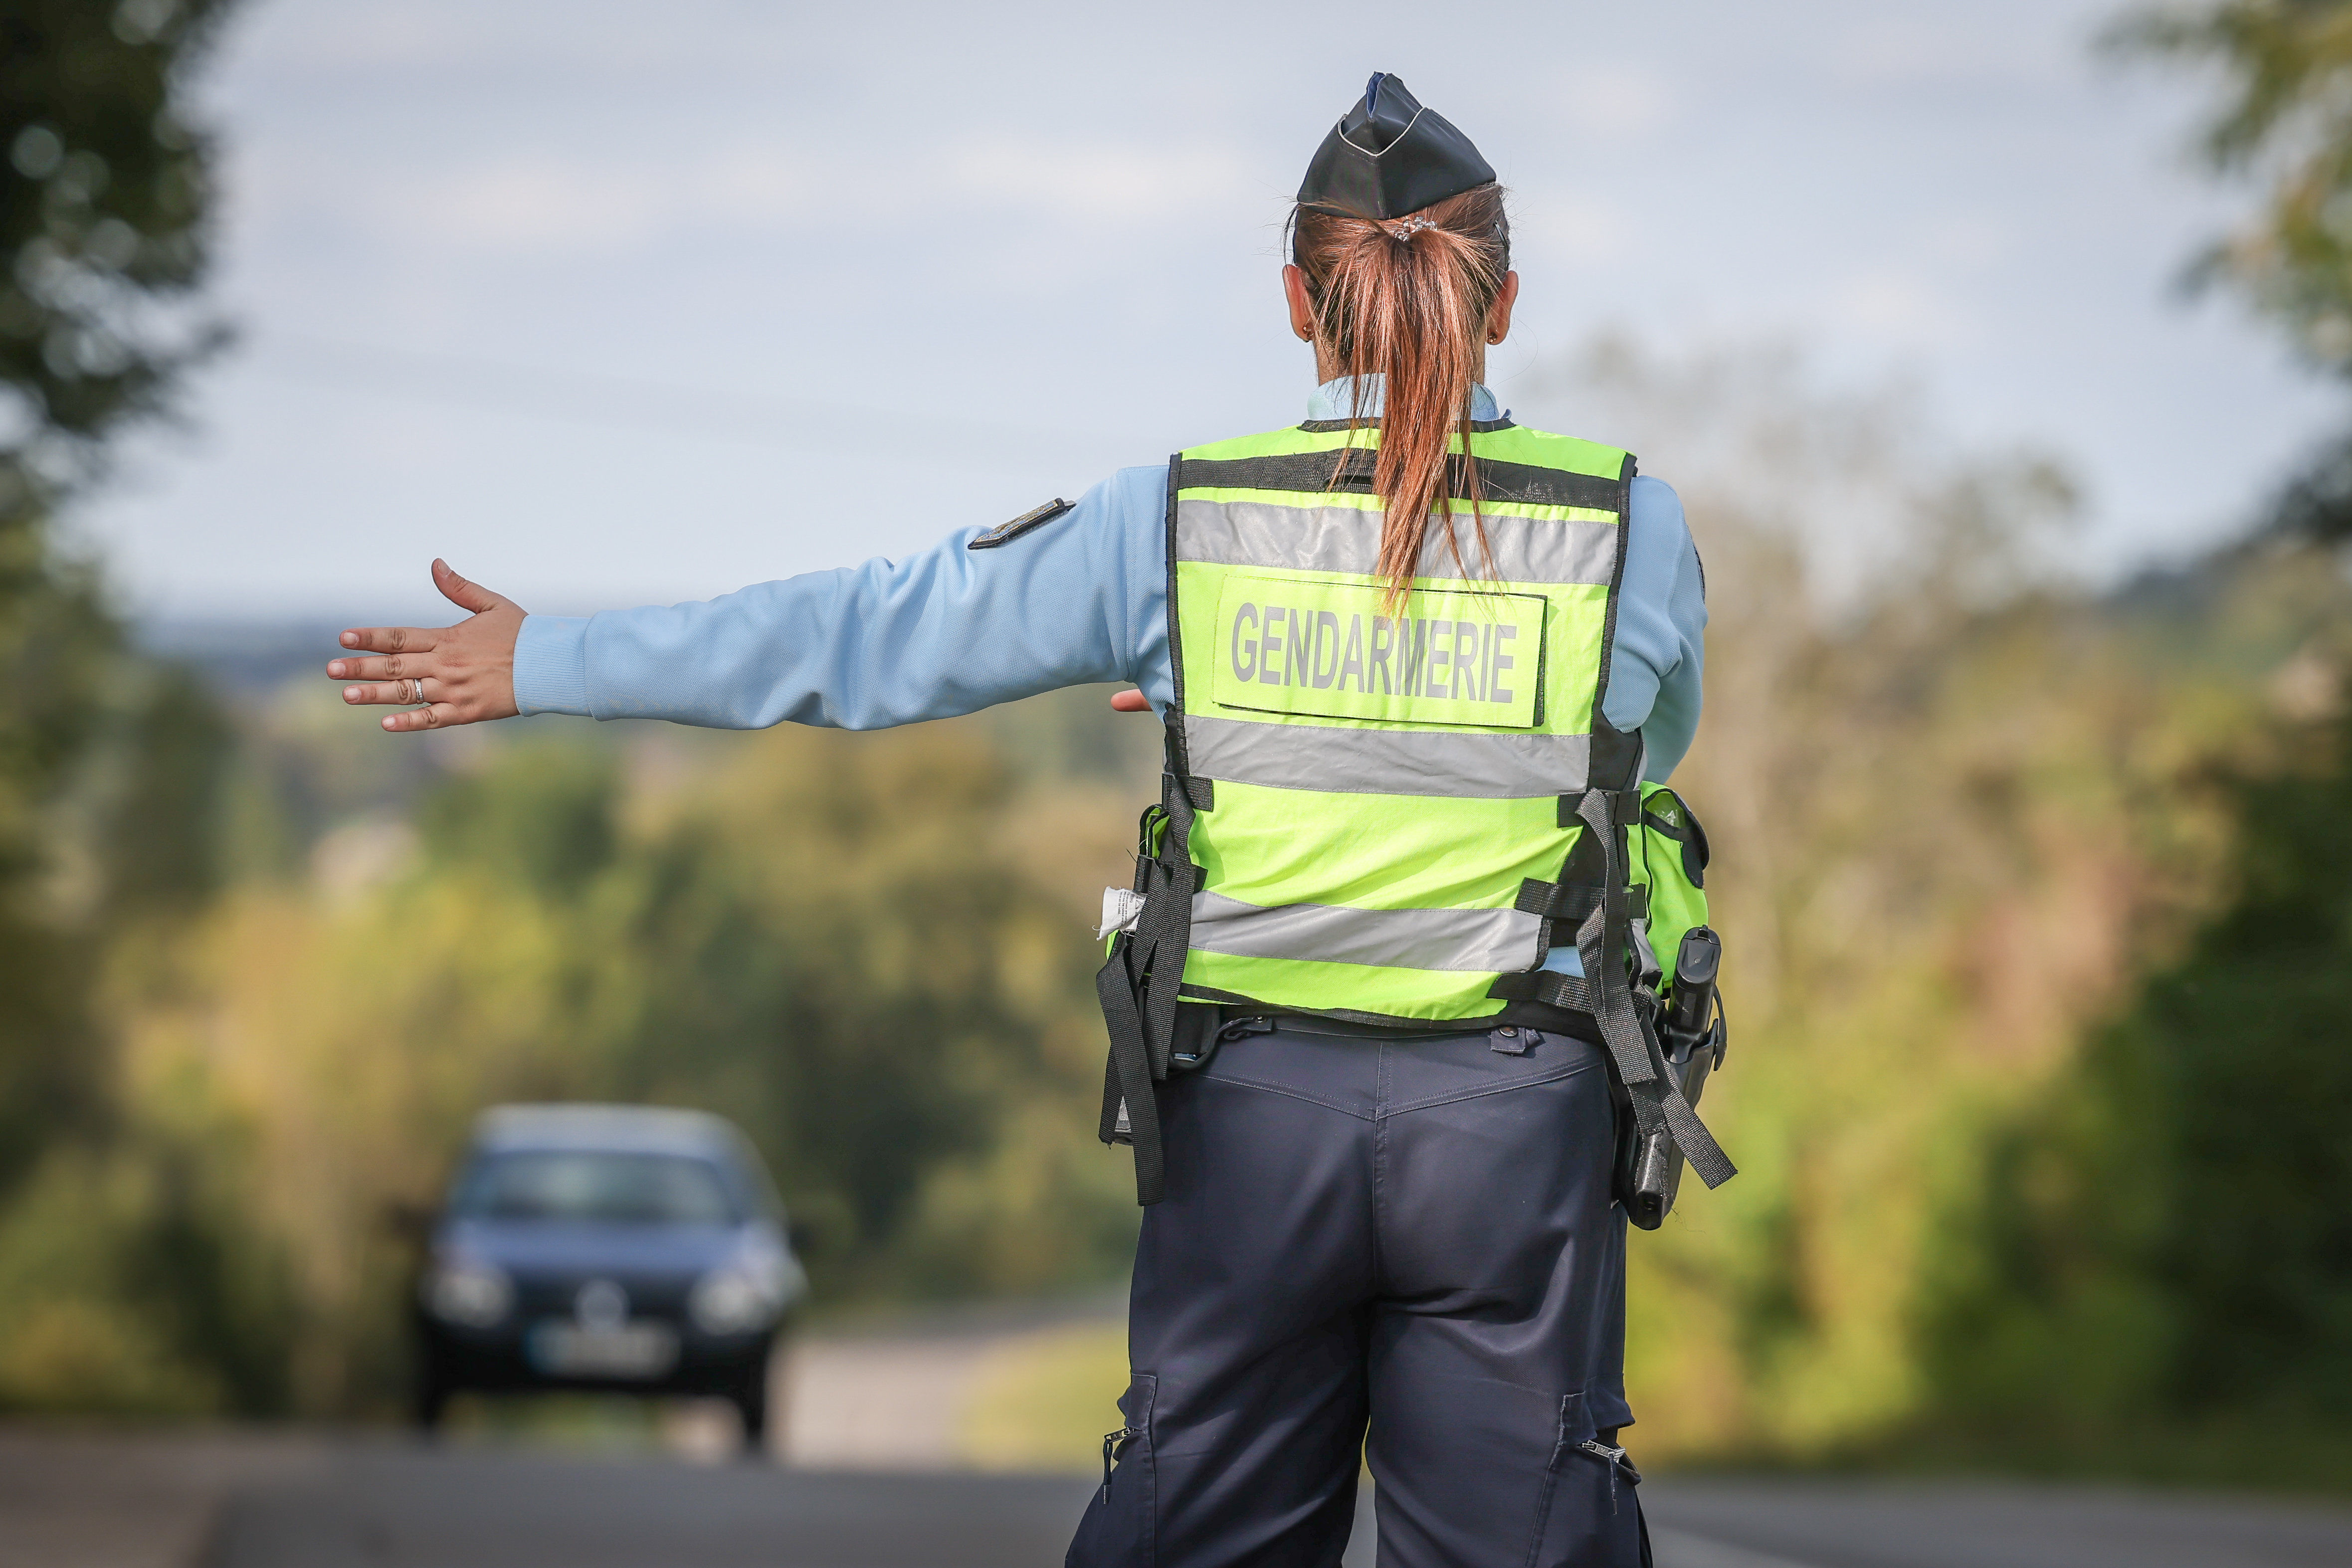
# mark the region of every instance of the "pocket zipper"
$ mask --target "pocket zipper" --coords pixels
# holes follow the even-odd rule
[[[1100,1496],[1102,1501],[1107,1504],[1109,1497],[1113,1465],[1116,1458],[1122,1457],[1124,1445],[1129,1440],[1142,1435],[1142,1428],[1124,1426],[1104,1436],[1102,1443],[1103,1468],[1103,1480]]]
[[[1626,1448],[1608,1445],[1595,1436],[1575,1446],[1579,1450],[1602,1459],[1610,1468],[1610,1494],[1612,1515],[1617,1510],[1617,1479],[1621,1473],[1631,1485],[1639,1486],[1642,1477],[1628,1457]]]

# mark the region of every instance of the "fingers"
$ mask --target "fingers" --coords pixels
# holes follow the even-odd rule
[[[405,711],[384,716],[379,722],[383,730],[394,732],[438,728],[473,721],[461,701],[443,700],[449,695],[439,681],[423,682],[427,699],[433,699],[429,706],[416,706],[415,690],[409,679],[397,681],[357,684],[345,688],[342,696],[348,705],[384,705],[404,708]]]
[[[383,654],[430,652],[452,628],[374,627],[347,629],[341,634],[340,642],[344,648]],[[454,603],[474,614],[510,605],[512,602],[457,574],[438,558],[431,565],[436,586]],[[331,679],[376,679],[387,676],[397,678],[399,672],[362,667],[370,660],[332,662],[327,671]]]
[[[453,704],[436,703],[429,707],[410,709],[404,711],[384,716],[380,721],[381,729],[394,732],[426,730],[468,721],[458,717]]]
[[[461,607],[477,614],[509,604],[503,596],[459,576],[443,561],[437,558],[431,563],[434,581],[444,595]]]
[[[1150,710],[1150,701],[1139,689],[1131,689],[1114,693],[1110,699],[1110,706],[1116,712],[1145,712]]]
[[[349,628],[341,633],[339,640],[345,648],[392,654],[428,652],[434,648],[439,634],[438,630],[410,627]],[[342,678],[344,673],[330,666],[330,678]]]
[[[348,705],[414,705],[418,700],[408,679],[347,686],[341,695]],[[426,688],[426,697],[431,698],[438,696],[436,682]]]
[[[397,654],[386,657],[331,660],[326,667],[329,679],[379,681],[385,680],[400,681],[414,678],[431,678],[435,673],[435,660],[418,654]]]

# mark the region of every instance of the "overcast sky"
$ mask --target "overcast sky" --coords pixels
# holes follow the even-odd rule
[[[769,0],[251,0],[206,82],[229,155],[218,299],[245,340],[190,388],[191,428],[146,439],[85,520],[133,606],[169,616],[425,616],[432,554],[544,611],[681,598],[917,546],[1195,443],[1296,420],[1313,375],[1277,300],[1278,225],[1309,153],[1375,68],[1391,70],[1478,142],[1514,194],[1523,305],[1490,377],[1507,405],[1595,331],[1616,328],[1669,353],[1726,342],[1798,342],[1837,387],[1911,376],[1956,445],[2042,444],[2067,458],[2088,489],[2087,551],[2105,571],[2186,547],[2235,523],[2340,405],[2227,303],[2184,306],[2171,280],[2231,209],[2183,163],[2198,84],[2100,64],[2088,42],[2113,6],[2074,0],[1669,0],[1627,5],[797,5]],[[1642,452],[1643,470],[1673,480],[1672,450]]]

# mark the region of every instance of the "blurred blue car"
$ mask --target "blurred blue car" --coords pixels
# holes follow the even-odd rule
[[[458,1392],[578,1389],[727,1397],[740,1409],[748,1448],[760,1448],[768,1425],[770,1357],[806,1286],[770,1179],[757,1153],[731,1122],[701,1112],[626,1106],[567,1104],[500,1106],[485,1113],[430,1233],[429,1250],[414,1298],[419,1351],[414,1414],[428,1431],[439,1425],[449,1398]]]

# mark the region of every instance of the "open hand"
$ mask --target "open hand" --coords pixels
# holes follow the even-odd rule
[[[511,717],[518,713],[512,678],[514,649],[525,612],[505,597],[467,581],[436,558],[431,565],[435,584],[446,597],[472,614],[465,621],[442,628],[390,627],[345,630],[339,638],[344,648],[367,650],[377,657],[334,659],[325,667],[329,678],[362,681],[345,688],[342,700],[350,705],[400,705],[410,710],[384,716],[381,727],[391,731],[416,731]]]

